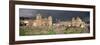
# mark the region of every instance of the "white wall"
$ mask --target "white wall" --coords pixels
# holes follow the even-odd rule
[[[95,2],[97,2],[96,6],[97,5],[96,17],[97,21],[96,23],[98,24],[97,26],[96,33],[97,37],[96,38],[98,39],[94,40],[90,40],[76,41],[71,41],[57,42],[45,43],[41,43],[29,44],[32,45],[99,45],[100,35],[99,37],[100,32],[99,28],[100,28],[99,24],[100,25],[100,20],[99,22],[100,18],[100,12],[99,14],[100,10],[99,7],[100,9],[99,2],[99,1],[94,0],[96,1],[92,0],[34,0],[35,1],[42,2],[46,2],[59,3],[63,3],[67,4],[65,3],[78,4],[91,5],[95,5]],[[0,0],[0,45],[9,45],[9,0]],[[29,45],[28,43],[27,45]],[[10,33],[11,33],[11,32],[10,31]],[[31,1],[32,1],[32,0],[31,0]]]
[[[78,4],[91,5],[95,5],[95,4],[94,0],[15,0],[18,1],[36,1],[41,2],[45,2],[58,3],[64,3],[67,4],[65,3],[72,4]]]

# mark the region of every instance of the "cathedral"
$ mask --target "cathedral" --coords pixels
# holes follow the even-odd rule
[[[75,17],[77,18],[73,17],[72,20],[68,21],[61,21],[58,23],[53,24],[53,25],[58,26],[58,27],[62,25],[62,26],[71,27],[78,27],[85,28],[86,25],[84,21],[81,21],[83,20],[79,17]]]
[[[85,26],[85,22],[81,20],[83,19],[80,19],[80,17],[75,18],[77,19],[74,18],[73,17],[71,22],[72,26],[80,27],[84,28]]]
[[[26,23],[26,26],[52,26],[52,17],[50,16],[47,18],[42,18],[41,14],[37,14],[36,19],[34,20],[25,20],[24,23]]]

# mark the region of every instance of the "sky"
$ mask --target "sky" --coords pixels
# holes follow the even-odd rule
[[[74,17],[79,17],[85,21],[89,21],[90,19],[90,12],[86,11],[73,11],[63,10],[65,11],[61,10],[50,10],[44,9],[46,10],[42,9],[30,9],[20,8],[19,11],[19,15],[20,17],[24,17],[35,18],[37,14],[41,14],[43,16],[41,17],[46,17],[47,19],[48,16],[52,16],[53,17],[53,21],[58,20],[62,21],[66,20],[70,20]]]

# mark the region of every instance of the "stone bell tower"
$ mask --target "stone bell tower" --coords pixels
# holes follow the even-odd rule
[[[49,26],[52,26],[52,17],[50,15],[48,18],[48,22]]]
[[[37,14],[36,19],[38,20],[42,18],[41,15],[42,14]]]
[[[76,21],[74,17],[72,19],[72,26],[75,26]]]

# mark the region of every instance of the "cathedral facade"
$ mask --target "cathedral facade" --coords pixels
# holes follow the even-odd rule
[[[71,22],[72,26],[80,27],[84,28],[85,26],[86,25],[84,21],[83,22],[81,18],[80,20],[80,17],[75,18],[77,19],[74,18],[73,17]]]
[[[41,14],[37,14],[36,19],[34,20],[25,20],[24,23],[26,23],[26,26],[52,26],[52,17],[50,16],[47,18],[42,18]]]
[[[81,21],[83,20],[79,17],[74,18],[73,16],[72,20],[68,21],[60,21],[59,23],[55,23],[54,25],[59,26],[63,25],[61,26],[72,27],[78,27],[85,28],[86,25],[84,21]]]

